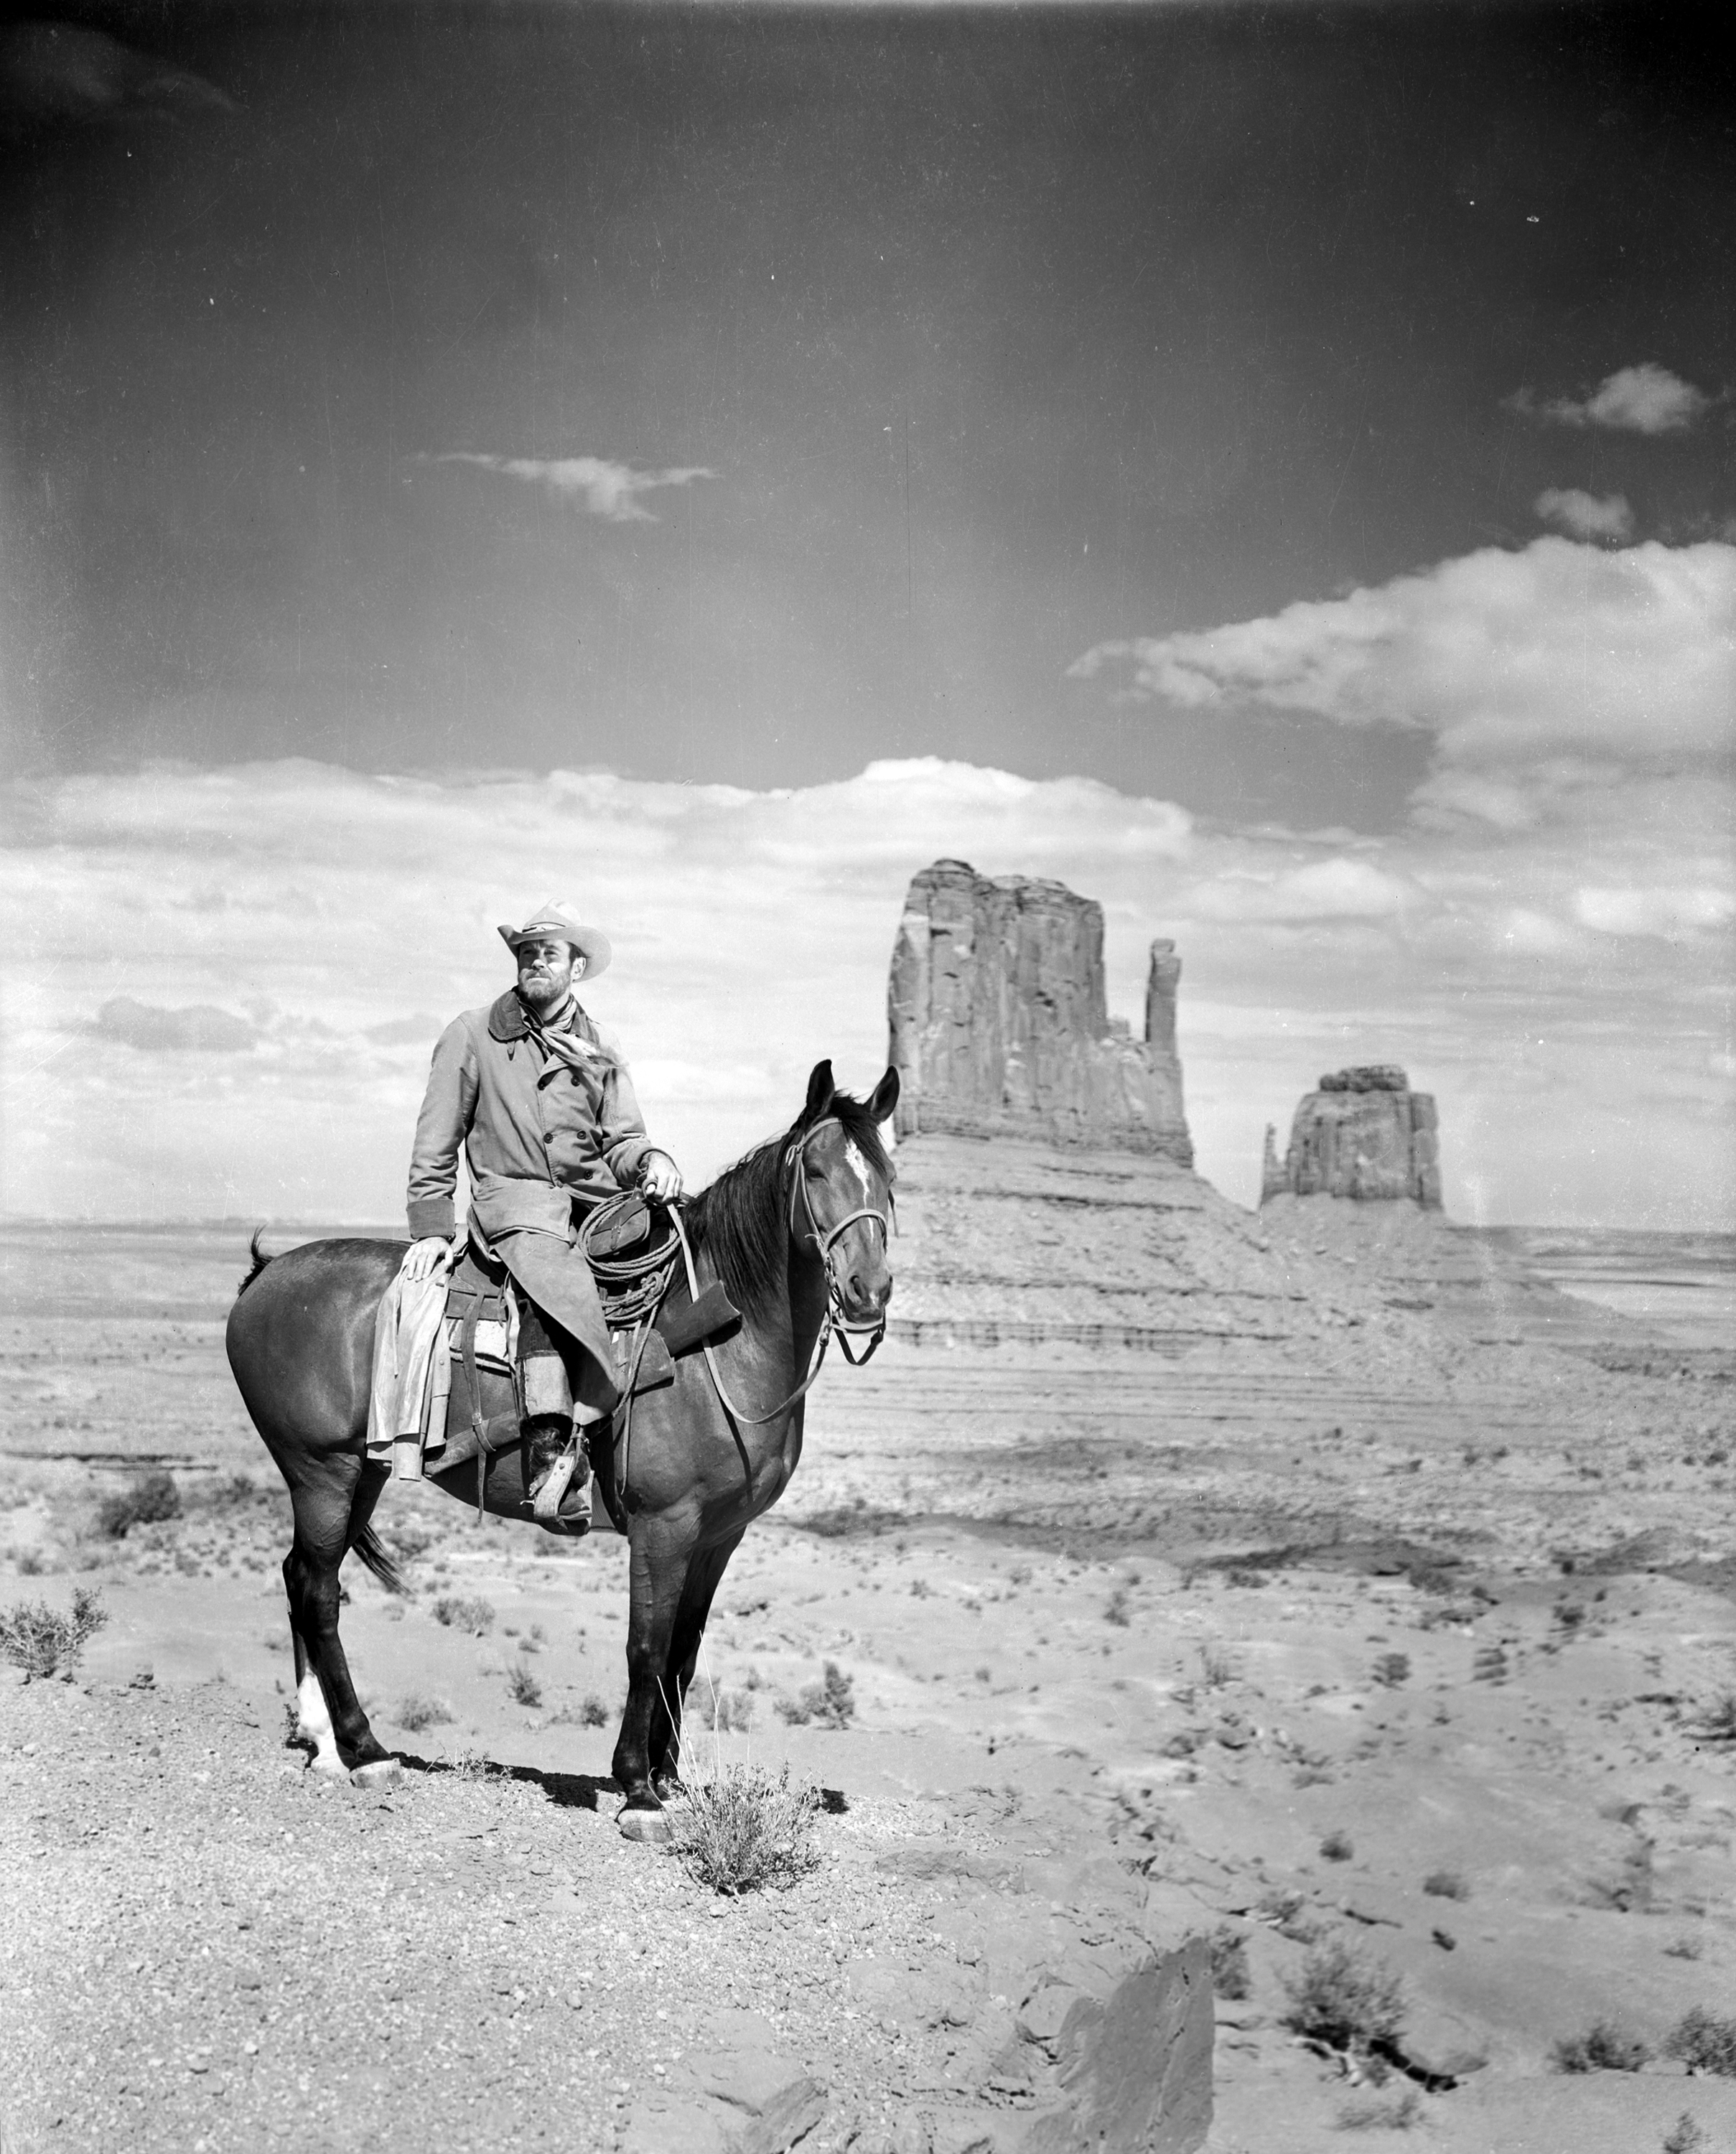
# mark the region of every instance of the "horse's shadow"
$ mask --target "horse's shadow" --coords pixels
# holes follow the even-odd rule
[[[620,1800],[624,1792],[612,1778],[585,1774],[551,1771],[528,1765],[504,1765],[490,1759],[477,1764],[446,1758],[426,1758],[402,1750],[393,1753],[395,1759],[407,1772],[434,1777],[447,1776],[534,1784],[541,1789],[553,1807],[599,1811],[602,1797]]]

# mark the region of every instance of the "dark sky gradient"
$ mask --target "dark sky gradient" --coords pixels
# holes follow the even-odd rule
[[[1064,675],[1097,641],[1250,617],[1472,549],[1529,538],[1542,487],[1626,493],[1643,535],[1690,537],[1728,500],[1731,429],[1661,440],[1539,426],[1503,406],[1521,385],[1554,397],[1652,359],[1715,393],[1729,385],[1736,113],[1703,17],[1691,9],[1375,8],[928,12],[570,8],[248,8],[78,14],[193,78],[55,118],[16,78],[0,165],[0,313],[6,696],[18,761],[54,770],[168,755],[208,763],[299,753],[371,769],[558,764],[762,787],[847,775],[871,758],[938,753],[1040,776],[1077,771],[1214,814],[1389,826],[1427,747],[1279,717],[1166,716]],[[717,476],[647,496],[657,523],[610,523],[501,474],[426,460],[452,452],[709,467]]]

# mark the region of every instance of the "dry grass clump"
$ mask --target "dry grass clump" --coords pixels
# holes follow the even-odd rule
[[[775,1780],[763,1768],[739,1764],[718,1771],[702,1784],[689,1784],[681,1797],[666,1806],[673,1851],[698,1884],[731,1896],[768,1886],[789,1887],[812,1871],[820,1858],[813,1837],[813,1821],[821,1805],[820,1794],[812,1785],[792,1785],[787,1764]]]
[[[1408,1656],[1402,1652],[1391,1651],[1378,1656],[1372,1671],[1373,1680],[1383,1687],[1401,1687],[1408,1680],[1412,1672],[1412,1664]]]
[[[1105,1621],[1116,1626],[1127,1627],[1131,1626],[1131,1618],[1128,1593],[1125,1586],[1116,1586],[1111,1592],[1104,1612]]]
[[[1422,2119],[1422,2104],[1416,2089],[1412,2086],[1390,2100],[1351,2101],[1340,2107],[1334,2121],[1335,2128],[1346,2131],[1376,2130],[1407,2130]]]
[[[796,1699],[779,1699],[777,1708],[780,1718],[791,1725],[813,1724],[839,1728],[847,1726],[855,1712],[852,1680],[832,1661],[824,1662],[822,1681],[804,1687]]]
[[[1666,2038],[1663,2053],[1686,2064],[1691,2070],[1736,2078],[1736,2017],[1719,2017],[1698,2006],[1690,2010]]]
[[[1335,1937],[1307,1952],[1299,1971],[1284,1979],[1289,2002],[1283,2022],[1295,2033],[1341,2053],[1365,2056],[1376,2044],[1393,2039],[1403,2021],[1404,2003],[1401,1978],[1382,1961]]]
[[[1582,2034],[1560,2039],[1553,2046],[1552,2059],[1555,2070],[1565,2074],[1582,2074],[1599,2070],[1613,2070],[1637,2073],[1651,2058],[1650,2046],[1641,2038],[1609,2019],[1600,2019]]]
[[[140,1476],[131,1486],[105,1498],[97,1508],[96,1521],[97,1532],[106,1538],[123,1539],[133,1526],[164,1521],[180,1516],[182,1506],[179,1488],[171,1473],[156,1471]]]
[[[434,1726],[452,1723],[456,1718],[449,1706],[442,1700],[423,1693],[411,1692],[402,1700],[395,1716],[397,1724],[411,1733],[419,1733]]]
[[[1252,1978],[1246,1956],[1245,1937],[1229,1923],[1221,1923],[1213,1931],[1203,1933],[1209,1952],[1214,1995],[1229,2001],[1243,2001],[1252,1994]]]
[[[1346,1861],[1354,1858],[1354,1845],[1348,1835],[1340,1830],[1335,1830],[1327,1834],[1320,1844],[1319,1852],[1325,1860],[1334,1861]]]
[[[1422,1882],[1422,1891],[1427,1895],[1463,1901],[1470,1896],[1470,1887],[1461,1873],[1448,1870],[1437,1870],[1428,1874]]]
[[[58,1673],[70,1682],[86,1641],[109,1620],[98,1591],[83,1587],[73,1588],[70,1612],[64,1614],[43,1603],[18,1602],[0,1613],[0,1653],[23,1671],[26,1679],[47,1680]]]
[[[539,1708],[543,1702],[543,1691],[539,1678],[522,1658],[508,1670],[508,1689],[513,1702],[531,1709]]]
[[[1683,2111],[1662,2142],[1662,2154],[1702,2154],[1709,2146],[1708,2135],[1691,2113]]]
[[[493,1629],[496,1618],[496,1610],[484,1597],[443,1595],[436,1600],[432,1610],[436,1621],[444,1626],[458,1628],[475,1637],[483,1637]]]

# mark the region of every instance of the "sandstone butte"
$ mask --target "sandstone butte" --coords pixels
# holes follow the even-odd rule
[[[1274,1128],[1266,1129],[1261,1202],[1283,1194],[1301,1197],[1324,1195],[1360,1202],[1410,1201],[1426,1210],[1440,1211],[1442,1204],[1436,1102],[1431,1095],[1412,1091],[1406,1071],[1392,1064],[1357,1066],[1320,1076],[1317,1090],[1306,1095],[1297,1107],[1285,1157],[1278,1160]]]

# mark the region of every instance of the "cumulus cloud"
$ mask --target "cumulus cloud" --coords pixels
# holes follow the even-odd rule
[[[658,488],[686,487],[697,479],[716,477],[717,472],[704,467],[683,467],[642,471],[625,463],[591,457],[550,459],[514,457],[452,451],[426,459],[435,463],[471,465],[524,482],[541,484],[554,497],[604,519],[618,523],[658,520],[638,498]]]
[[[1593,426],[1653,436],[1685,431],[1705,411],[1711,401],[1702,390],[1657,363],[1649,361],[1617,370],[1582,398],[1541,399],[1529,389],[1522,389],[1508,400],[1509,407],[1526,416],[1575,427]]]
[[[1714,540],[1674,549],[1653,541],[1615,551],[1547,536],[1514,553],[1490,548],[1330,600],[1299,602],[1271,618],[1095,646],[1069,669],[1075,678],[1111,675],[1137,695],[1197,708],[1252,704],[1315,713],[1348,726],[1421,728],[1434,732],[1443,764],[1486,769],[1566,756],[1633,760],[1719,757],[1736,745],[1736,547]]]
[[[251,1049],[258,1037],[254,1025],[221,1008],[206,1005],[160,1008],[125,996],[104,1003],[97,1013],[93,1029],[101,1036],[146,1052],[232,1054]]]
[[[1542,521],[1555,523],[1576,539],[1624,542],[1632,535],[1633,515],[1626,498],[1619,493],[1601,498],[1578,488],[1548,488],[1540,493],[1533,505],[1534,513]]]
[[[1203,1169],[1233,1197],[1253,1199],[1264,1121],[1284,1122],[1318,1069],[1350,1060],[1400,1060],[1443,1102],[1449,1205],[1514,1217],[1703,1218],[1732,1201],[1715,1120],[1729,1092],[1711,1059],[1726,1044],[1716,983],[1727,970],[1731,798],[1713,773],[1630,771],[1563,757],[1553,773],[1562,809],[1529,819],[1445,813],[1382,839],[1230,827],[1080,778],[1044,781],[929,758],[882,763],[837,783],[774,792],[640,782],[597,772],[438,778],[370,776],[307,763],[94,773],[15,784],[1,792],[0,904],[14,923],[4,978],[5,1207],[397,1220],[409,1141],[434,1034],[453,1013],[490,1001],[511,977],[493,926],[564,887],[611,932],[617,959],[587,1000],[625,1039],[653,1131],[697,1179],[787,1122],[822,1054],[859,1090],[885,1066],[886,967],[908,877],[937,856],[1054,877],[1104,903],[1111,1008],[1138,1018],[1151,938],[1174,936],[1184,961],[1181,1030],[1191,1118]],[[94,1054],[76,1012],[120,1003],[123,1025],[156,1042],[190,1008],[254,1034],[252,1052]],[[1619,1147],[1612,1136],[1639,1087],[1672,1103]],[[416,920],[415,937],[381,937],[380,919]],[[246,980],[245,1019],[222,1008]]]

